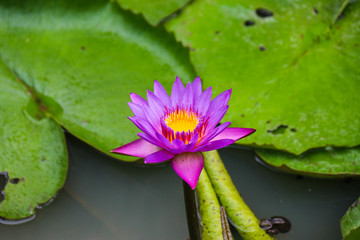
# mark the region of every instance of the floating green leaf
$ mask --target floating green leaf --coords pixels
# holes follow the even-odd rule
[[[47,114],[76,136],[107,154],[112,149],[136,139],[138,130],[126,117],[133,116],[127,104],[130,92],[135,92],[145,97],[146,89],[152,89],[154,79],[158,80],[169,90],[177,74],[185,81],[190,81],[195,77],[186,51],[163,29],[150,27],[141,17],[122,10],[114,3],[99,0],[90,2],[82,0],[70,1],[11,1],[0,2],[0,54],[5,63],[34,93],[43,105],[47,106]],[[130,161],[135,159],[114,154],[113,156]]]
[[[145,19],[151,24],[154,25],[158,24],[162,20],[175,12],[186,5],[190,0],[165,0],[167,1],[161,0],[116,0],[122,8],[131,10],[133,12],[138,14],[139,13],[143,14]]]
[[[340,224],[343,237],[343,240],[356,240],[360,239],[360,198],[352,204],[346,213],[341,220]]]
[[[141,17],[122,10],[116,4],[105,1],[47,1],[0,1],[0,32],[1,82],[0,123],[2,123],[0,153],[0,172],[7,172],[10,178],[20,179],[18,184],[7,184],[5,188],[6,199],[0,203],[0,216],[11,219],[22,218],[32,215],[36,206],[49,200],[62,185],[65,179],[67,166],[67,157],[63,134],[59,124],[81,139],[108,154],[110,150],[135,139],[138,131],[126,117],[132,115],[127,105],[130,92],[137,92],[145,97],[146,89],[152,89],[153,79],[158,79],[169,90],[176,74],[188,81],[195,77],[187,53],[164,29],[150,27]],[[120,157],[124,160],[133,162],[134,158]]]
[[[256,149],[256,152],[261,159],[271,166],[283,171],[291,173],[321,177],[360,177],[360,147],[352,148],[328,148],[323,149],[316,149],[310,150],[298,156],[288,153],[276,150],[262,149]]]
[[[5,198],[2,202],[0,199],[0,217],[10,219],[24,218],[35,214],[34,209],[40,204],[48,202],[64,184],[67,171],[67,153],[63,133],[58,124],[51,119],[43,115],[42,111],[31,96],[9,71],[1,61],[0,63],[0,135],[0,170],[3,174],[3,176],[8,175],[9,179],[3,177],[2,187]]]
[[[203,77],[206,84],[213,86],[216,94],[228,88],[233,88],[229,111],[224,121],[230,121],[236,126],[257,128],[257,132],[251,136],[242,140],[241,143],[270,148],[275,148],[298,154],[310,149],[332,145],[352,147],[360,144],[360,77],[360,69],[358,65],[360,61],[360,1],[354,1],[347,6],[348,1],[313,1],[307,0],[287,1],[265,0],[247,1],[224,0],[212,1],[199,0],[187,7],[180,16],[166,23],[167,30],[174,32],[177,39],[190,48],[191,60],[198,74]]]

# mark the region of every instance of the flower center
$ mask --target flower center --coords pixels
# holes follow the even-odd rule
[[[199,120],[198,116],[191,111],[187,111],[187,110],[182,109],[180,110],[176,110],[166,114],[164,120],[167,126],[173,130],[175,132],[190,132],[194,131],[199,122]]]

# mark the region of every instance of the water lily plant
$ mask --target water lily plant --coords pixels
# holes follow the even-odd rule
[[[228,104],[231,94],[231,89],[223,92],[211,100],[212,90],[211,86],[202,92],[202,83],[198,76],[192,83],[188,83],[185,88],[179,77],[176,77],[170,97],[160,83],[155,80],[154,85],[154,92],[147,90],[147,102],[143,97],[131,92],[130,97],[132,101],[128,103],[135,116],[129,118],[142,132],[138,133],[139,139],[115,149],[111,152],[143,158],[145,158],[145,163],[158,163],[170,160],[172,167],[177,174],[194,189],[204,166],[204,158],[202,152],[214,150],[227,146],[244,137],[254,132],[256,129],[248,128],[229,128],[230,122],[226,122],[217,126],[229,108]]]

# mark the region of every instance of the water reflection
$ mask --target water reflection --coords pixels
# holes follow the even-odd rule
[[[70,158],[70,167],[65,188],[59,192],[55,200],[48,206],[36,210],[37,216],[34,220],[20,225],[10,226],[0,225],[1,238],[15,240],[20,239],[34,240],[45,239],[58,240],[99,239],[103,240],[114,239],[132,239],[137,240],[150,239],[186,239],[188,235],[182,188],[182,183],[170,166],[149,168],[137,167],[117,161],[97,152],[97,151],[71,136],[67,136]]]
[[[318,239],[337,240],[342,238],[341,234],[339,221],[351,204],[358,198],[360,183],[359,179],[354,179],[351,181],[344,179],[315,179],[307,177],[301,177],[275,171],[255,161],[255,154],[250,150],[233,146],[232,148],[227,148],[220,151],[221,156],[229,173],[243,198],[259,219],[264,219],[270,216],[284,216],[292,222],[291,230],[287,233],[275,236],[281,240],[289,239],[293,240],[314,239]],[[236,239],[241,239],[237,234]]]
[[[0,231],[3,239],[35,239],[69,240],[76,239],[129,239],[150,240],[166,239],[183,240],[189,237],[187,226],[183,193],[181,181],[173,171],[169,164],[162,167],[140,168],[114,160],[100,153],[71,136],[67,136],[69,151],[71,156],[69,174],[65,188],[60,191],[56,199],[49,206],[37,211],[37,217],[32,221],[19,225],[13,226],[0,225]],[[301,178],[291,175],[275,172],[256,162],[254,153],[250,150],[235,148],[226,148],[220,151],[221,156],[229,173],[244,199],[259,219],[265,219],[271,216],[284,216],[291,220],[292,227],[288,233],[276,235],[278,239],[302,240],[307,239],[319,239],[336,240],[341,239],[339,220],[353,202],[358,198],[359,180],[346,181],[342,180],[324,180]],[[239,235],[232,229],[234,239],[240,239]]]

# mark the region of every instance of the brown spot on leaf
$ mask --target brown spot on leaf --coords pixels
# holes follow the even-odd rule
[[[264,46],[260,45],[259,48],[260,51],[266,51],[266,48]]]

